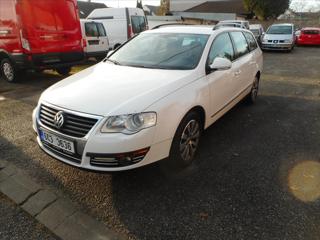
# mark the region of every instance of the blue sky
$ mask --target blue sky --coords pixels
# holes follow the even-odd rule
[[[292,0],[292,2],[291,6],[294,10],[298,10],[302,9],[304,11],[309,11],[310,9],[315,10],[320,10],[320,0]],[[132,7],[136,5],[136,0],[93,0],[91,1],[98,2],[102,2],[111,7]],[[160,1],[161,0],[142,0],[143,4],[152,5],[159,5]]]

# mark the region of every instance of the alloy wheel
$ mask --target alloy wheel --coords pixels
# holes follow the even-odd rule
[[[6,62],[4,62],[2,68],[3,66],[3,73],[7,80],[9,81],[13,81],[14,77],[14,70],[11,64]]]
[[[186,126],[182,133],[180,141],[180,154],[182,159],[186,162],[190,162],[193,158],[195,155],[196,151],[198,147],[200,136],[200,124],[195,120],[191,120]]]

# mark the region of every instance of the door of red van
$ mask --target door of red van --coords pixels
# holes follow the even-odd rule
[[[56,0],[52,1],[44,0],[19,0],[17,7],[21,20],[22,36],[28,40],[30,45],[32,54],[40,53],[44,54],[49,53],[82,52],[81,40],[82,38],[79,18],[77,4],[76,0]]]
[[[19,30],[17,26],[17,19],[15,7],[15,1],[13,0],[0,1],[0,52],[4,51],[10,54],[15,53],[21,53],[20,35]]]

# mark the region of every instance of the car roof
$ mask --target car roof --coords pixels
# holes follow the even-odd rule
[[[320,28],[314,27],[306,27],[304,28],[300,29],[302,30],[320,30]]]
[[[145,33],[180,33],[199,34],[203,34],[208,35],[217,34],[221,32],[230,31],[244,31],[251,32],[245,29],[232,27],[227,27],[215,30],[213,30],[213,27],[210,27],[205,25],[201,26],[187,25],[185,26],[171,26],[167,27],[159,28],[152,30],[145,31]]]
[[[246,20],[224,20],[219,22],[225,22],[226,23],[231,22],[229,23],[234,22],[249,22]]]
[[[292,26],[295,24],[289,23],[282,23],[278,24],[273,24],[270,26]]]
[[[261,28],[263,26],[260,24],[250,24],[250,29],[253,28],[253,29],[257,28]]]

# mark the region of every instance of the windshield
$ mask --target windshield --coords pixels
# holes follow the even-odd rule
[[[292,34],[292,30],[293,30],[291,26],[272,26],[268,29],[267,34]]]
[[[110,60],[117,64],[135,67],[153,68],[162,69],[167,69],[188,70],[193,69],[197,66],[199,62],[208,39],[209,35],[197,34],[171,33],[145,33],[137,36],[113,54],[109,59]]]

